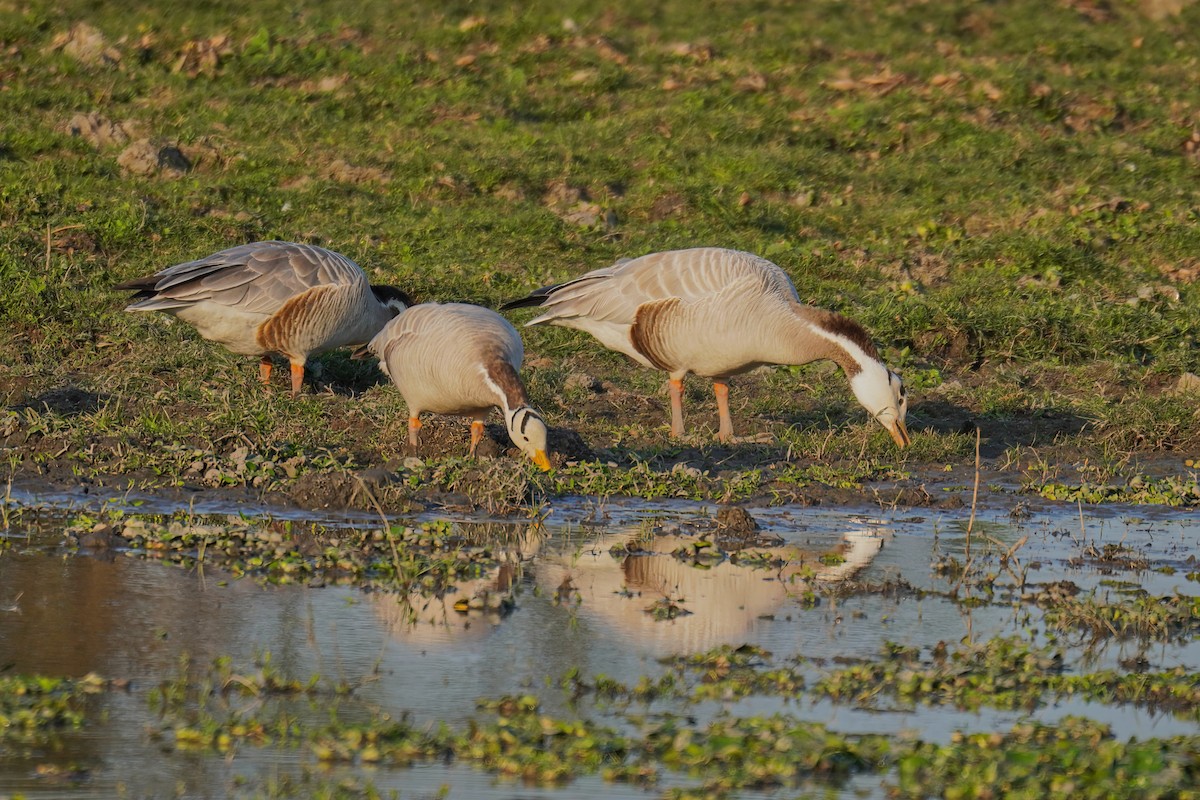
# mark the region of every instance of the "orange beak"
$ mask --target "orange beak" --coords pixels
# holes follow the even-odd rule
[[[891,435],[898,448],[902,449],[910,444],[910,438],[905,423],[899,420],[889,423],[885,423],[885,426]]]
[[[551,467],[548,457],[545,451],[539,449],[531,458],[534,463],[541,469],[544,471],[549,471]]]

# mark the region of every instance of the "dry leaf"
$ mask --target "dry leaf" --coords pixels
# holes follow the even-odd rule
[[[759,92],[764,91],[767,87],[767,81],[765,76],[760,73],[754,73],[749,75],[743,76],[736,80],[734,85],[736,89],[749,92]]]
[[[628,63],[628,58],[623,52],[619,51],[611,41],[603,37],[598,37],[594,42],[594,48],[601,57],[611,62],[622,65]]]
[[[172,72],[181,73],[190,78],[195,78],[201,75],[211,77],[215,75],[222,60],[233,52],[229,37],[224,34],[208,38],[194,40],[184,43],[172,67]]]
[[[685,42],[678,42],[668,45],[667,50],[674,56],[690,58],[699,63],[706,63],[712,60],[714,55],[714,51],[710,44],[697,44]]]
[[[997,102],[1002,99],[1004,95],[1002,91],[989,81],[985,80],[977,84],[977,88],[984,94],[987,99],[993,102]]]
[[[332,162],[323,172],[323,176],[336,182],[357,185],[368,183],[374,183],[385,184],[389,182],[390,178],[387,173],[380,169],[372,167],[356,167],[343,160],[339,159]]]
[[[822,85],[835,91],[847,92],[856,90],[860,88],[859,82],[849,77],[844,77],[822,82]]]

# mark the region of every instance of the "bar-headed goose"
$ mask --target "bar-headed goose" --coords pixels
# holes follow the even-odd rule
[[[502,411],[508,434],[515,445],[544,471],[550,468],[547,453],[547,429],[541,415],[529,406],[526,392],[518,373],[524,354],[522,341],[515,328],[497,313],[484,307],[455,303],[424,303],[413,306],[391,321],[369,342],[368,349],[379,359],[381,367],[399,389],[408,407],[410,445],[419,444],[420,415],[423,411],[472,417],[470,455],[474,454],[484,430],[484,419],[494,406]]]
[[[134,301],[126,311],[165,311],[193,325],[203,338],[222,344],[235,353],[260,356],[260,377],[265,385],[270,378],[272,353],[289,359],[293,395],[300,393],[307,356],[344,346],[362,344],[370,340],[386,322],[412,303],[405,293],[391,286],[371,286],[363,270],[347,257],[318,246],[277,241],[263,241],[237,246],[117,285],[117,289],[135,291]]]
[[[672,410],[671,435],[683,435],[682,378],[689,372],[712,378],[719,412],[719,439],[726,442],[734,435],[728,405],[728,378],[763,365],[797,365],[821,359],[834,360],[846,374],[856,398],[890,433],[899,448],[910,443],[905,423],[907,400],[901,378],[886,367],[862,325],[838,314],[801,304],[792,283],[780,267],[760,257],[738,251],[711,247],[654,253],[586,273],[571,281],[538,289],[526,297],[503,305],[501,310],[540,305],[544,312],[526,325],[546,323],[586,331],[608,348],[625,354],[641,364],[668,372]]]

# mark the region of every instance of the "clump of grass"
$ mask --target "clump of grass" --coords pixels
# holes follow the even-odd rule
[[[1078,597],[1060,598],[1044,609],[1046,624],[1058,630],[1079,630],[1097,638],[1109,637],[1147,641],[1176,641],[1193,636],[1200,630],[1200,598],[1176,594],[1158,597],[1139,594],[1116,603],[1103,602],[1093,597]]]

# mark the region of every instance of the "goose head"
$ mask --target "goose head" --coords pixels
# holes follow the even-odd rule
[[[907,409],[907,397],[901,378],[879,361],[864,359],[865,363],[860,362],[861,369],[850,380],[852,391],[862,406],[887,429],[898,447],[903,448],[910,443],[905,421]]]
[[[507,431],[514,444],[543,471],[551,469],[547,454],[547,427],[538,412],[528,406],[522,406],[505,415]]]
[[[398,288],[387,285],[371,285],[371,291],[378,302],[388,310],[393,318],[410,306],[414,305],[412,298],[406,293]]]

